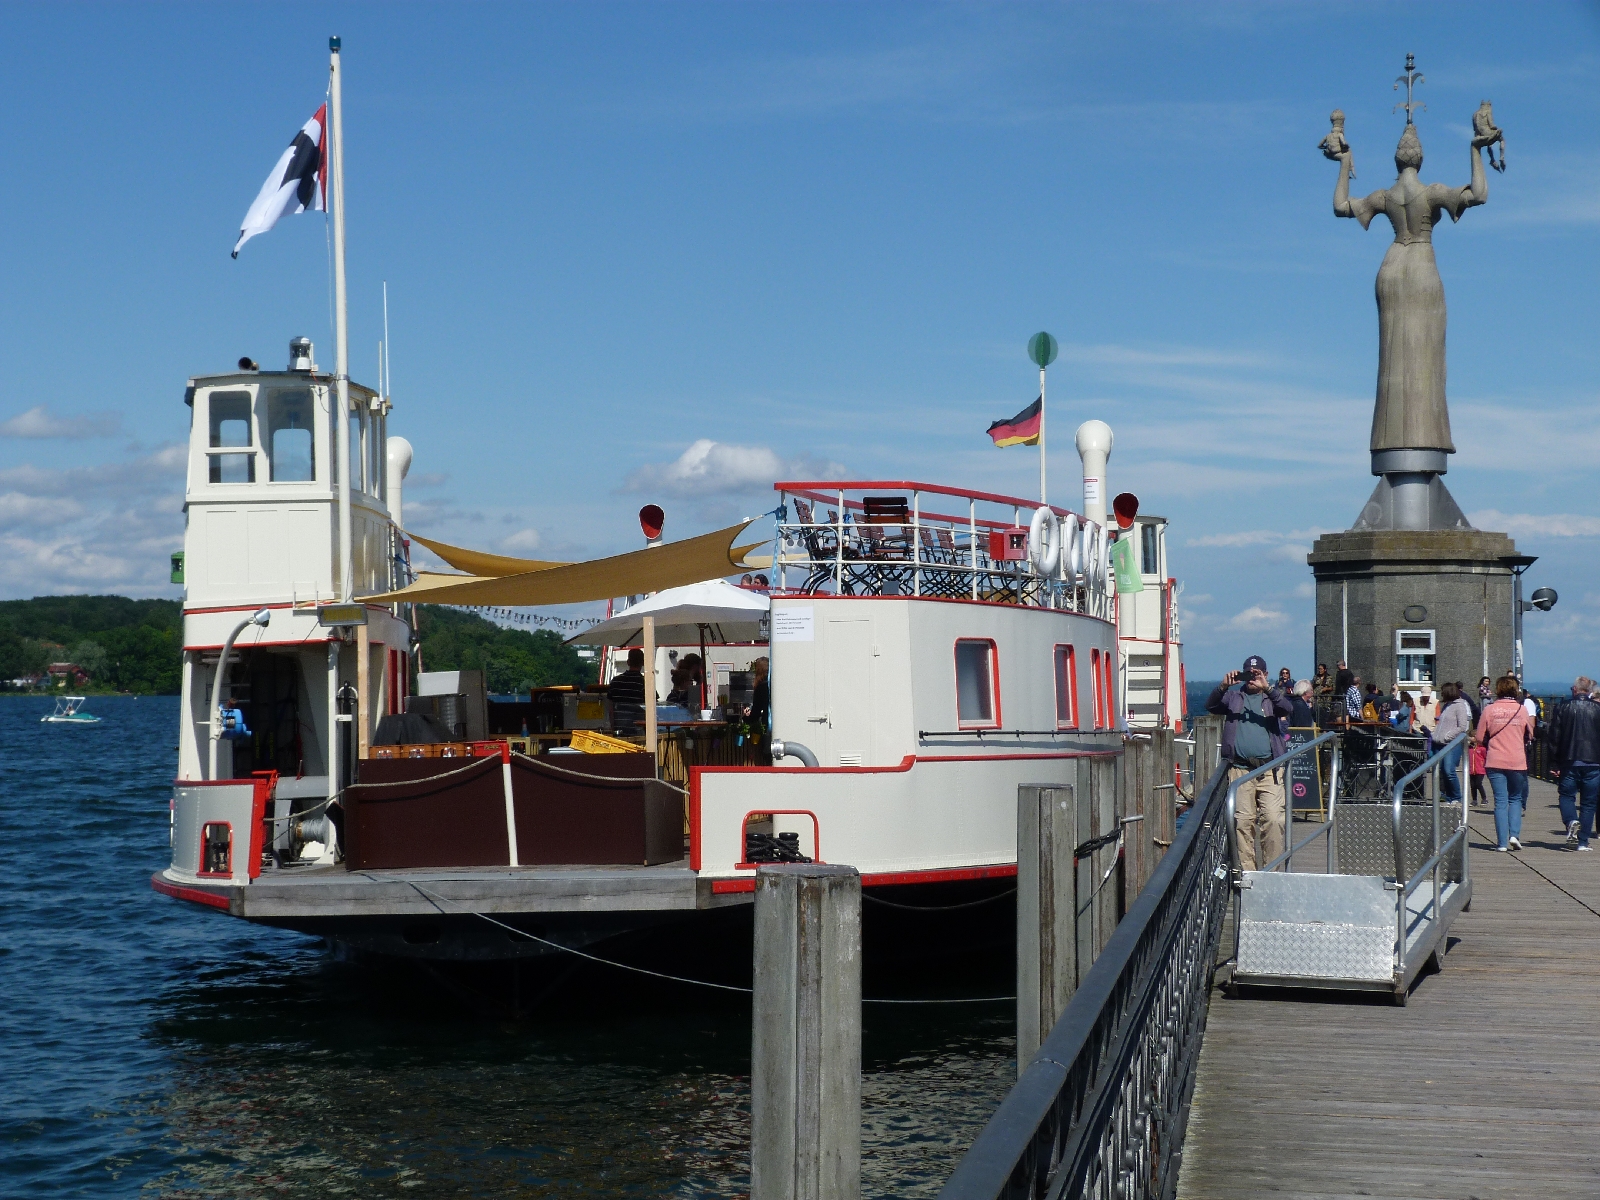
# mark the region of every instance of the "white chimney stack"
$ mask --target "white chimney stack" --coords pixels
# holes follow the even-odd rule
[[[1108,489],[1106,475],[1107,463],[1115,441],[1111,428],[1100,420],[1089,420],[1077,429],[1075,440],[1082,463],[1084,508],[1082,516],[1103,526],[1106,521]]]
[[[413,459],[413,447],[406,438],[395,436],[386,438],[387,477],[386,502],[390,516],[395,525],[403,528],[402,515],[402,485]]]

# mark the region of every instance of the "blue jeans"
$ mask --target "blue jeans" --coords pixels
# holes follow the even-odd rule
[[[1568,765],[1562,769],[1559,781],[1559,802],[1563,823],[1569,827],[1574,820],[1579,820],[1579,844],[1587,847],[1596,816],[1597,803],[1600,799],[1600,765]],[[1579,814],[1578,801],[1581,794],[1581,821]]]
[[[1467,745],[1463,740],[1441,758],[1439,768],[1439,781],[1442,799],[1448,803],[1459,803],[1462,799],[1459,769]]]
[[[1499,768],[1488,768],[1487,774],[1495,799],[1495,821],[1497,842],[1500,847],[1505,847],[1510,837],[1520,838],[1521,827],[1528,793],[1528,774],[1526,770],[1514,770]]]

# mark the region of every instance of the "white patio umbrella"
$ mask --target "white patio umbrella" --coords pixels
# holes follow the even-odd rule
[[[715,634],[705,640],[715,642],[753,642],[762,638],[761,622],[770,612],[770,598],[718,579],[657,592],[619,614],[566,640],[568,644],[623,646],[640,643],[645,615],[654,617],[656,642],[683,644],[701,641],[703,631]]]
[[[770,614],[770,597],[734,586],[721,578],[657,592],[617,615],[567,640],[567,644],[623,646],[642,643],[646,659],[646,749],[656,751],[656,701],[654,681],[654,650],[657,643],[699,643],[703,663],[706,643],[755,642],[765,636],[761,621]]]

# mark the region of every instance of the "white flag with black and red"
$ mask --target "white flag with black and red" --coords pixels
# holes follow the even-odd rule
[[[324,104],[295,136],[291,144],[281,157],[245,216],[232,257],[237,258],[240,248],[252,237],[271,230],[282,216],[310,211],[325,211],[327,167],[326,108]]]

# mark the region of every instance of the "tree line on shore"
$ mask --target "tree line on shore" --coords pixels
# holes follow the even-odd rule
[[[78,670],[67,677],[66,686],[76,691],[178,694],[181,687],[182,614],[180,601],[164,599],[137,600],[114,595],[37,597],[26,600],[0,601],[0,690],[40,690],[56,685],[47,673],[52,664],[70,664]],[[422,662],[426,670],[484,669],[489,690],[499,693],[525,690],[532,685],[589,683],[596,676],[595,662],[582,659],[553,632],[503,629],[472,613],[432,606],[419,607]]]

